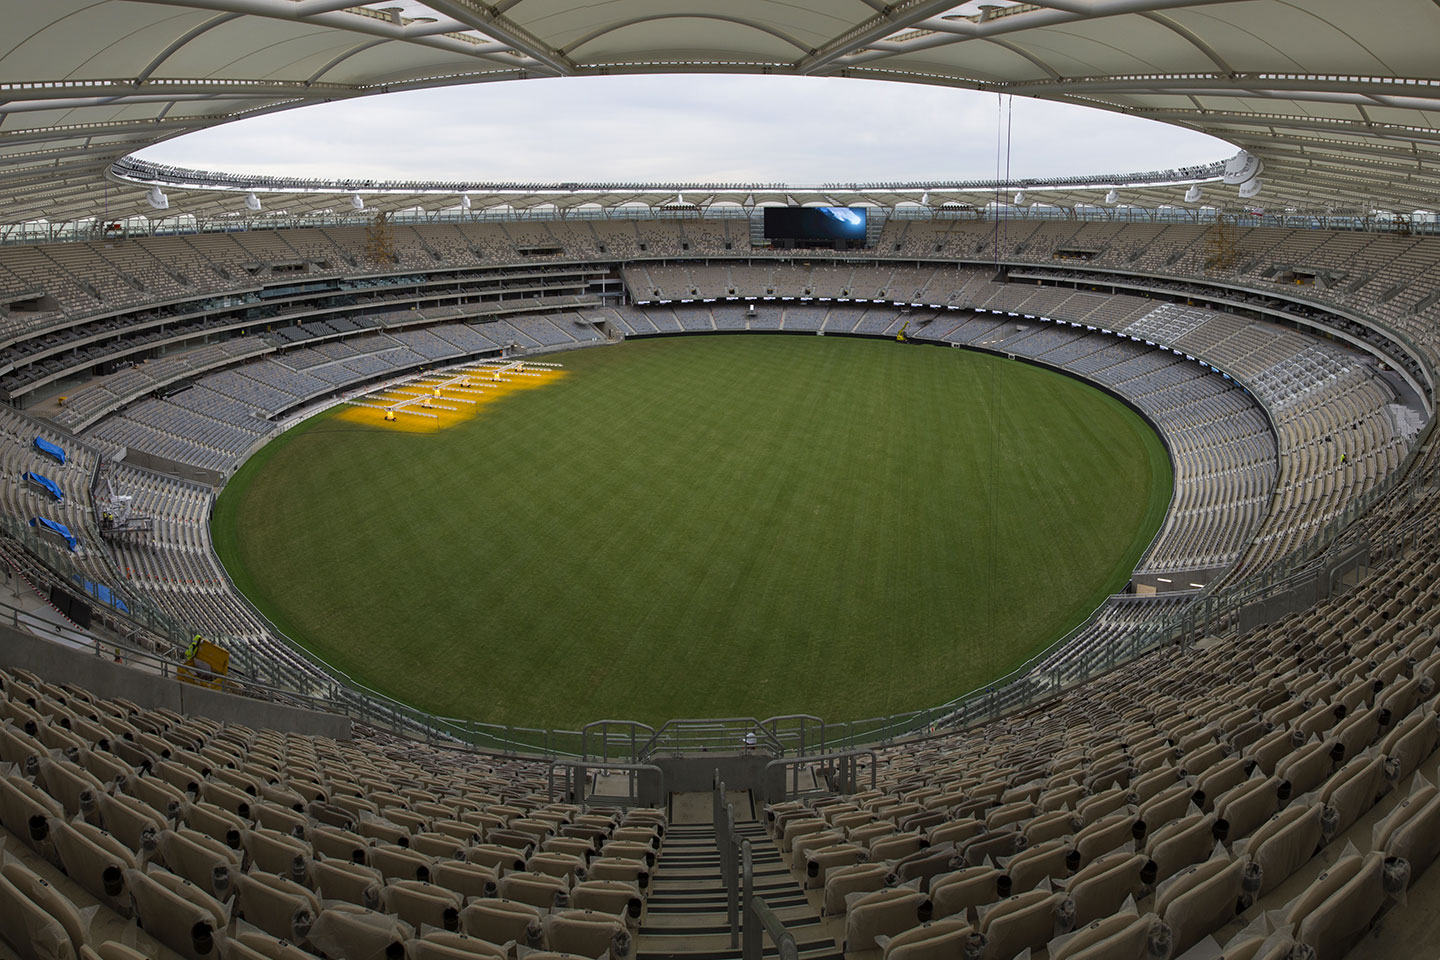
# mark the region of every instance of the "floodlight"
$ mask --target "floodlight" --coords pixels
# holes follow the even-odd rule
[[[147,201],[152,208],[159,210],[164,210],[168,209],[168,196],[157,186],[152,186],[146,196]]]
[[[1023,190],[1016,192],[1013,199],[1013,203],[1016,205],[1020,205],[1024,203],[1025,199],[1025,194]]]
[[[468,194],[462,194],[460,198],[460,206],[464,211],[469,212],[471,209],[472,203]]]
[[[1191,186],[1186,192],[1184,196],[1184,202],[1189,203],[1197,203],[1201,198],[1201,187],[1197,184]]]
[[[1258,176],[1263,170],[1263,162],[1257,157],[1247,151],[1243,150],[1226,162],[1222,176],[1223,182],[1229,185],[1235,185],[1244,183]]]
[[[354,210],[359,211],[364,209],[364,200],[360,197],[358,193],[352,193],[350,200],[350,204]]]
[[[261,202],[255,193],[252,191],[246,195],[244,202],[246,208],[252,212],[259,212],[261,209]]]
[[[1118,191],[1112,188],[1105,194],[1104,202],[1108,204],[1116,204],[1119,198]]]
[[[1258,178],[1254,178],[1240,185],[1238,193],[1240,198],[1247,199],[1254,197],[1260,193],[1262,185],[1262,181]]]

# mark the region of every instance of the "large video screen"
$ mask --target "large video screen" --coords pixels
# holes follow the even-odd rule
[[[769,240],[794,241],[845,242],[851,245],[863,245],[866,235],[866,209],[862,207],[786,207],[764,207],[764,237]]]

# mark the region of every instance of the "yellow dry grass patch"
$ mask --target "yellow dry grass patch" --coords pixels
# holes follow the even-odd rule
[[[394,420],[386,420],[384,411],[373,407],[348,405],[336,415],[344,421],[404,432],[419,433],[435,432],[474,418],[495,402],[516,392],[540,388],[563,378],[568,372],[559,367],[527,367],[524,374],[504,373],[501,381],[494,380],[494,371],[477,368],[427,375],[368,394],[361,399],[370,404],[386,406],[429,393],[432,405],[428,410],[416,403],[396,411]],[[467,375],[469,386],[452,385],[439,387],[439,394],[435,396],[436,385],[457,375]]]

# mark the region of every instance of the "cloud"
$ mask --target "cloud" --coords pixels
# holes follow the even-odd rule
[[[237,172],[327,177],[448,179],[483,181],[743,181],[805,183],[864,180],[925,180],[990,178],[1005,167],[1006,144],[996,139],[1001,118],[995,95],[921,85],[828,78],[674,75],[527,80],[413,91],[328,103],[229,123],[148,148],[141,155],[156,162]],[[1008,158],[1013,177],[1034,177],[1141,171],[1224,159],[1235,149],[1203,134],[1142,119],[1064,104],[1017,98],[1012,103]]]

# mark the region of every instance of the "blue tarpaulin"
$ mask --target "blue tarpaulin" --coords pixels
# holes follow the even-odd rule
[[[54,458],[62,465],[66,462],[66,456],[64,451],[58,446],[46,440],[42,437],[37,436],[34,441],[34,446],[42,452]]]
[[[72,552],[76,551],[78,546],[78,540],[65,525],[42,517],[34,517],[30,522],[30,526],[41,528],[56,534],[66,540]]]
[[[55,482],[44,476],[33,472],[27,472],[23,475],[27,481],[34,485],[42,488],[51,494],[56,501],[64,501],[63,493]]]
[[[71,579],[75,584],[80,585],[84,592],[97,600],[101,603],[123,612],[129,613],[128,607],[119,594],[104,584],[84,579],[77,575],[72,575]]]

